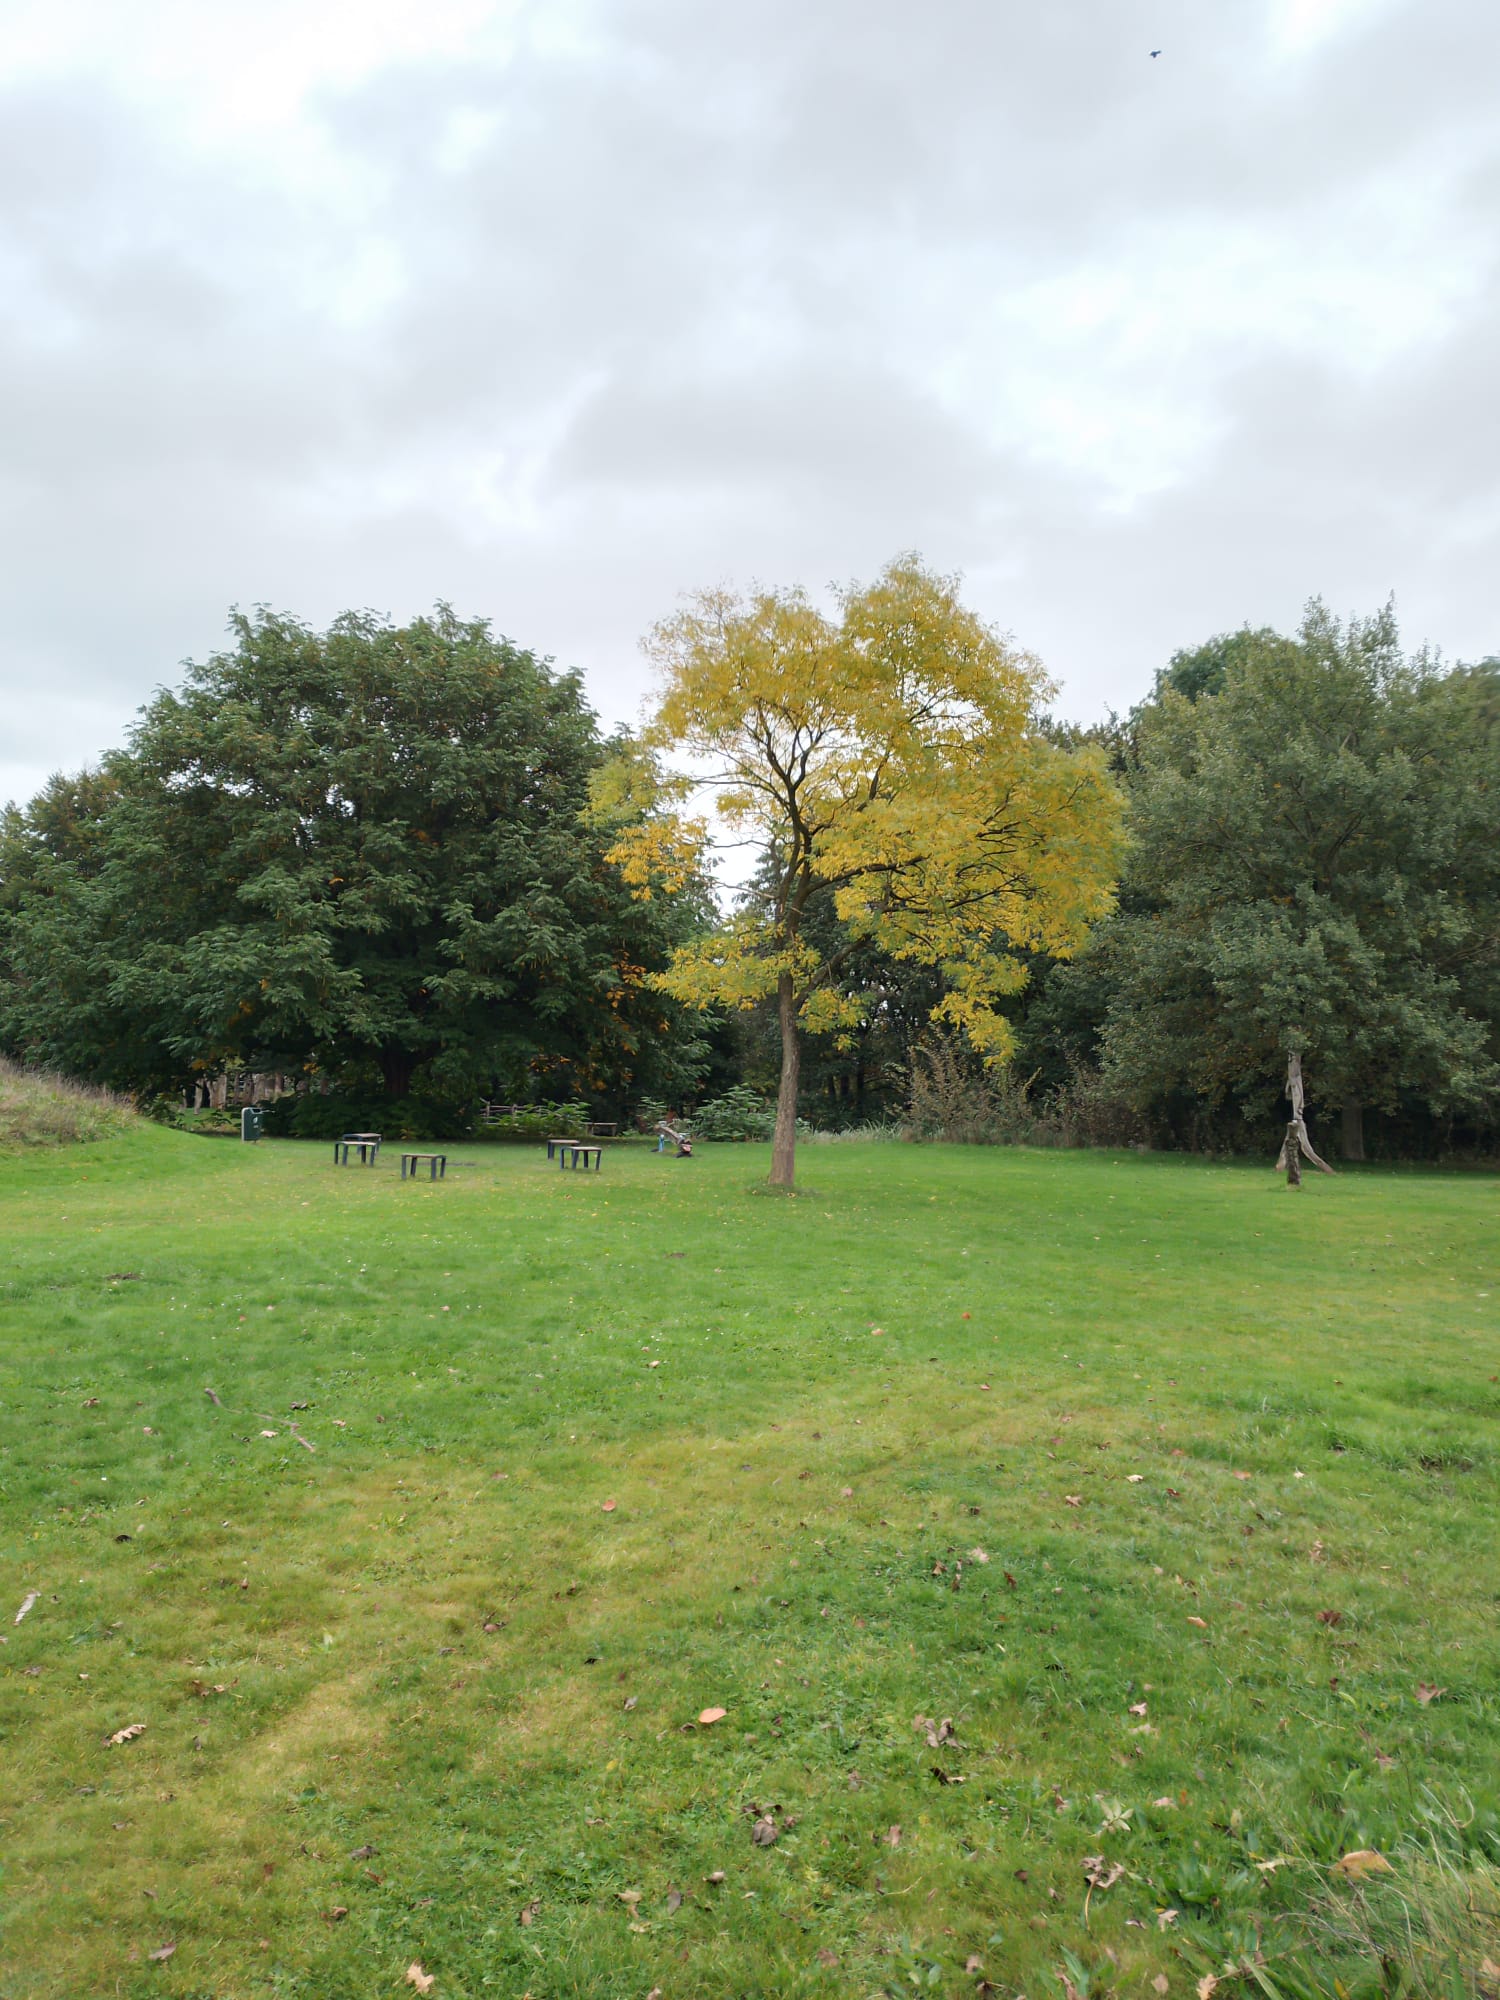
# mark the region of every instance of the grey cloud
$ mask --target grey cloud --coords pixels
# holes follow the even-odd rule
[[[312,99],[289,175],[274,140],[192,145],[123,79],[12,86],[0,109],[0,379],[5,380],[0,615],[12,726],[0,748],[0,793],[99,753],[151,688],[220,640],[227,604],[269,601],[320,621],[353,603],[408,616],[441,596],[585,670],[606,714],[629,714],[644,685],[635,636],[697,583],[866,576],[899,547],[968,570],[975,601],[1048,659],[1076,712],[1135,699],[1169,649],[1241,620],[1290,622],[1314,589],[1345,609],[1396,594],[1408,632],[1463,656],[1497,646],[1491,580],[1500,495],[1492,372],[1500,298],[1496,219],[1500,153],[1487,99],[1500,25],[1461,0],[1366,6],[1304,59],[1274,49],[1259,0],[1097,0],[1064,9],[939,0],[917,12],[895,0],[763,1],[750,10],[622,0],[588,14],[578,42],[404,65]],[[1160,438],[1163,471],[1140,484],[1089,426]]]

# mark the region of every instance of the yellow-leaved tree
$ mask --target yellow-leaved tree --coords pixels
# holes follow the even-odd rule
[[[1013,647],[960,602],[956,583],[908,556],[894,561],[870,587],[839,592],[831,617],[798,588],[749,596],[704,591],[644,642],[660,671],[660,697],[641,744],[647,758],[687,758],[668,808],[637,816],[610,852],[638,897],[671,892],[692,876],[709,829],[685,810],[691,791],[707,793],[723,826],[764,850],[767,886],[714,931],[677,950],[657,984],[687,1004],[749,1006],[776,995],[782,1050],[771,1184],[793,1185],[801,1031],[839,1032],[857,1018],[857,1003],[839,989],[841,961],[856,942],[869,938],[894,957],[940,967],[945,991],[934,1015],[958,1028],[992,1062],[1008,1057],[1012,1032],[995,1005],[1026,982],[1017,948],[1068,956],[1111,903],[1121,836],[1120,799],[1098,753],[1061,750],[1037,725],[1053,687],[1037,661]],[[816,896],[831,896],[846,944],[825,952],[811,945],[804,920]]]

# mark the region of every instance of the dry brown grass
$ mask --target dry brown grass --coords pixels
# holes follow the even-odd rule
[[[0,1148],[53,1147],[95,1141],[118,1135],[137,1117],[127,1099],[102,1088],[78,1084],[53,1073],[26,1069],[0,1057]]]

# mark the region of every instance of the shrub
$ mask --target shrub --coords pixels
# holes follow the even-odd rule
[[[916,1049],[910,1075],[910,1097],[904,1135],[913,1140],[976,1144],[1064,1147],[1119,1147],[1146,1143],[1150,1134],[1140,1115],[1108,1087],[1096,1069],[1076,1068],[1068,1083],[1047,1099],[1032,1098],[1030,1082],[1007,1070],[987,1071],[970,1050],[950,1037],[934,1036]]]
[[[749,1085],[740,1084],[699,1107],[688,1122],[693,1139],[708,1141],[768,1141],[772,1135],[775,1119],[774,1107]]]
[[[390,1140],[424,1140],[466,1138],[473,1135],[472,1114],[462,1102],[415,1096],[396,1099],[370,1094],[309,1092],[280,1098],[265,1106],[263,1130],[267,1136],[332,1140],[349,1131],[377,1131]]]
[[[536,1143],[553,1137],[580,1138],[585,1135],[588,1118],[588,1107],[581,1103],[544,1102],[515,1108],[489,1123],[475,1123],[472,1136],[481,1142],[498,1143],[521,1141]]]

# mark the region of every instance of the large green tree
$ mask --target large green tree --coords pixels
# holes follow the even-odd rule
[[[377,1078],[392,1096],[419,1086],[452,1095],[542,1072],[554,1090],[660,1087],[663,1053],[682,1041],[683,1012],[645,983],[692,920],[692,896],[643,910],[604,854],[620,827],[593,824],[586,810],[604,749],[577,680],[443,607],[403,628],[351,612],[322,633],[269,611],[233,619],[234,647],[188,669],[183,687],[157,696],[101,774],[56,782],[0,834],[0,946],[5,956],[0,1031],[10,1047],[116,1083],[161,1085],[206,1068],[294,1066]]]
[[[1487,670],[1446,674],[1427,659],[1405,660],[1390,613],[1342,625],[1315,603],[1295,641],[1251,631],[1179,658],[1137,718],[1129,785],[1132,846],[1121,910],[1096,946],[1112,987],[1105,1036],[1106,1069],[1142,1105],[1179,1095],[1213,1106],[1232,1101],[1267,1110],[1279,1093],[1290,1049],[1301,1052],[1312,1103],[1342,1112],[1345,1154],[1363,1156],[1363,1108],[1415,1100],[1435,1112],[1483,1107],[1498,1083],[1493,1030],[1500,945],[1500,742]]]

